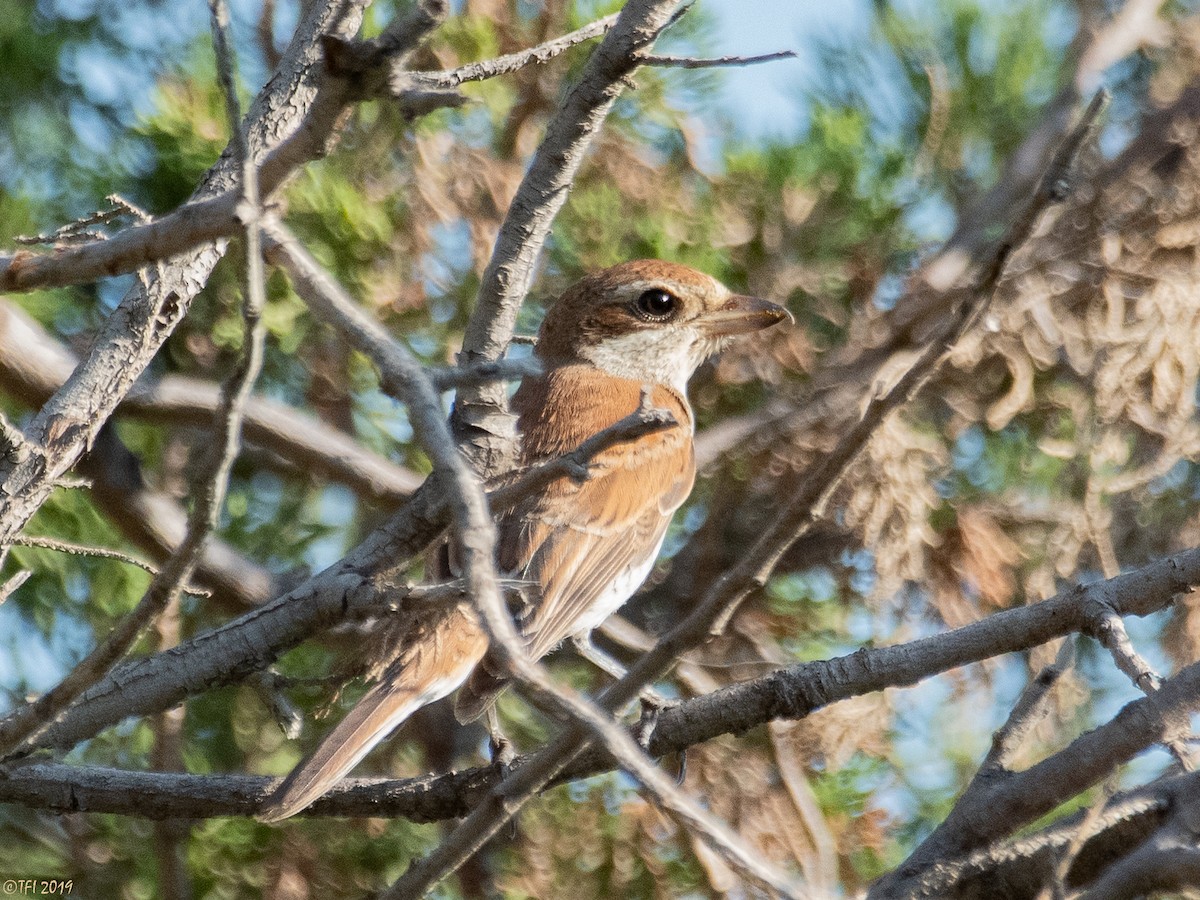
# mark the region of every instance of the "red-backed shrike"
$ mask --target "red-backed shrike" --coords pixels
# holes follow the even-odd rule
[[[736,335],[757,331],[790,317],[786,310],[765,300],[734,294],[712,277],[681,265],[653,259],[621,264],[587,276],[567,290],[546,314],[535,349],[544,373],[525,380],[512,399],[521,439],[521,463],[528,466],[566,453],[640,408],[644,386],[654,407],[671,411],[675,425],[611,448],[592,458],[589,478],[581,482],[563,477],[499,516],[497,562],[502,572],[527,584],[525,611],[518,624],[531,657],[538,659],[569,637],[592,659],[589,634],[632,595],[651,571],[673,514],[689,495],[694,481],[693,418],[685,385],[698,366]],[[341,779],[363,756],[416,710],[461,688],[454,709],[461,722],[471,721],[488,710],[505,683],[487,657],[488,639],[468,602],[410,635],[409,645],[362,700],[266,801],[259,818],[275,822],[301,811]]]

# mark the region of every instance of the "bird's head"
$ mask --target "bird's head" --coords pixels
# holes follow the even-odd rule
[[[693,372],[733,336],[757,331],[793,317],[781,306],[758,298],[735,294],[711,276],[679,264],[656,260],[639,260],[621,264],[590,274],[570,287],[549,310],[540,331],[536,353],[548,365],[585,363],[622,378],[672,386],[682,393]]]

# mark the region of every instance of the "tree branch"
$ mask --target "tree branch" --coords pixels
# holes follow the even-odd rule
[[[613,14],[600,19],[570,33],[525,50],[492,59],[464,65],[448,71],[412,71],[404,76],[423,88],[453,89],[465,83],[484,80],[515,72],[533,64],[544,64],[572,47],[605,34],[617,20],[617,15]]]
[[[340,481],[362,495],[398,503],[413,492],[422,480],[417,474],[363,448],[355,439],[309,414],[264,396],[251,396],[245,405],[244,438],[250,443],[271,451],[309,472]],[[34,407],[45,402],[66,382],[79,359],[13,302],[0,301],[0,388]],[[143,421],[179,427],[209,428],[219,405],[219,385],[186,376],[168,375],[153,382],[145,378],[135,383],[115,413]]]
[[[861,419],[828,455],[813,467],[776,520],[734,568],[720,577],[682,622],[661,639],[653,651],[642,656],[622,679],[605,690],[598,699],[603,708],[616,711],[633,700],[644,685],[665,673],[682,654],[720,629],[754,587],[763,585],[782,553],[815,522],[834,487],[886,416],[907,401],[924,382],[991,297],[1010,253],[1028,237],[1041,211],[1061,198],[1063,177],[1103,107],[1104,95],[1098,95],[1045,171],[1039,189],[978,268],[982,274],[976,290],[979,299],[974,305],[964,302],[942,326],[911,367],[886,393],[871,400]],[[569,728],[506,781],[502,797],[491,797],[470,813],[430,858],[444,857],[441,867],[449,871],[450,861],[470,845],[496,833],[514,814],[587,746],[587,736],[578,728]]]
[[[697,58],[666,56],[645,56],[641,63],[648,66],[687,69],[697,69],[751,65],[787,59],[797,58],[794,51],[786,50],[751,56],[732,55],[715,58]]]

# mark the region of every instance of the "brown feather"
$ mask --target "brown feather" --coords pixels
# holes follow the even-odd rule
[[[590,477],[581,483],[565,476],[504,514],[499,522],[498,563],[502,570],[541,589],[521,625],[530,655],[537,659],[566,639],[591,627],[586,620],[615,581],[652,563],[673,514],[690,493],[695,473],[692,442],[692,415],[685,398],[666,386],[655,386],[650,393],[651,404],[674,414],[676,426],[603,451],[592,460]],[[513,399],[522,438],[522,463],[533,464],[571,451],[585,440],[633,413],[641,403],[642,383],[605,374],[587,365],[568,365],[551,370],[538,378],[526,380]],[[461,721],[469,721],[483,713],[506,683],[495,675],[496,667],[486,660],[458,694],[455,711]]]
[[[296,814],[324,794],[346,774],[381,740],[416,710],[454,691],[467,677],[486,651],[487,638],[468,605],[447,608],[416,631],[408,648],[349,713],[267,798],[257,817],[263,822],[276,822]]]

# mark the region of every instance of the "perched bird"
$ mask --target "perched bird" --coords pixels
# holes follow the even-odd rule
[[[590,274],[569,288],[547,313],[534,350],[543,365],[543,374],[525,379],[511,401],[518,418],[521,464],[530,465],[565,454],[640,408],[644,389],[652,406],[672,413],[673,426],[609,448],[592,459],[587,480],[560,479],[501,514],[498,521],[498,570],[528,585],[518,623],[531,658],[539,658],[570,637],[584,655],[612,672],[616,663],[592,648],[589,633],[630,598],[652,570],[672,516],[690,493],[694,480],[693,419],[685,388],[693,372],[733,336],[761,330],[790,317],[784,308],[761,299],[735,294],[706,274],[678,264],[642,259]],[[381,740],[418,709],[459,689],[455,710],[460,721],[468,722],[488,711],[505,683],[488,657],[488,639],[469,603],[463,603],[415,629],[396,661],[350,713],[268,798],[258,818],[272,823],[298,813],[333,786]]]

